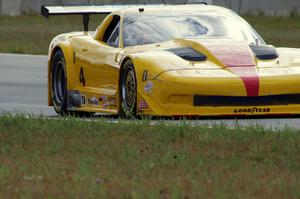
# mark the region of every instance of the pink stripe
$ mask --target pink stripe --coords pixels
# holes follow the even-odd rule
[[[249,67],[228,67],[228,71],[229,70],[240,77],[244,83],[247,93],[248,96],[258,96],[259,92],[259,78],[255,67],[251,66],[247,66]]]
[[[258,74],[256,70],[256,67],[253,56],[249,47],[247,44],[240,42],[232,43],[234,42],[226,42],[218,43],[212,42],[208,42],[203,44],[218,60],[226,66],[228,70],[237,75],[241,78],[245,86],[248,96],[258,96],[259,92],[259,79]]]

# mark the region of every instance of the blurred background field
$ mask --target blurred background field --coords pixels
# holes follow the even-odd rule
[[[158,121],[155,126],[151,121],[116,121],[112,123],[105,120],[84,121],[72,118],[60,119],[35,118],[29,119],[23,116],[12,117],[8,115],[0,117],[0,198],[79,198],[119,198],[130,199],[141,198],[145,199],[172,198],[176,199],[219,198],[230,199],[235,198],[252,199],[266,198],[279,199],[286,198],[295,199],[300,197],[299,185],[300,181],[300,131],[295,129],[269,130],[258,127],[238,127],[231,128],[220,125],[212,127],[204,126],[193,127],[183,121],[168,125]]]
[[[33,15],[11,16],[0,16],[0,53],[11,53],[34,54],[41,54],[46,55],[48,51],[48,46],[52,38],[61,33],[82,30],[82,20],[81,16],[74,16],[52,17],[48,20],[41,16],[31,14]],[[267,43],[271,44],[278,47],[300,47],[300,16],[284,17],[256,16],[244,16],[245,19],[260,33]],[[90,30],[95,30],[103,19],[103,16],[91,16]]]
[[[48,20],[42,16],[34,15],[23,15],[21,16],[0,16],[0,53],[10,53],[33,54],[47,54],[49,45],[52,39],[57,35],[62,33],[75,31],[80,30],[83,28],[81,16],[74,16],[52,17]],[[104,18],[101,16],[91,16],[90,25],[90,30],[95,30]]]

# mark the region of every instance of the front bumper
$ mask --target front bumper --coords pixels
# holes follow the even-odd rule
[[[282,78],[281,76],[275,77],[260,77],[260,95],[251,101],[247,94],[245,87],[242,81],[239,77],[230,74],[214,73],[219,75],[205,75],[201,76],[189,75],[182,73],[178,75],[177,71],[171,71],[163,74],[154,80],[142,83],[142,86],[139,88],[140,100],[147,102],[149,108],[138,107],[138,114],[144,115],[165,116],[206,116],[261,115],[300,114],[300,78]],[[221,100],[219,104],[217,102],[205,103],[199,102],[195,103],[195,96],[208,96],[206,100],[217,98]],[[241,97],[245,101],[239,101],[235,103],[227,100],[240,99]],[[152,85],[150,90],[148,84]],[[270,96],[277,96],[274,99]]]

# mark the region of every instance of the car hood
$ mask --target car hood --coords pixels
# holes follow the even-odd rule
[[[214,38],[198,39],[191,39],[175,38],[175,39],[167,42],[145,45],[136,46],[124,48],[120,53],[124,55],[130,55],[135,58],[151,59],[155,59],[159,62],[164,61],[166,57],[175,59],[178,64],[174,64],[173,60],[165,60],[171,64],[163,63],[166,65],[170,65],[171,69],[176,69],[178,65],[182,68],[189,67],[192,61],[194,66],[202,63],[195,61],[185,59],[172,51],[172,49],[177,49],[190,48],[206,56],[208,58],[203,61],[212,62],[220,68],[235,66],[247,66],[252,65],[266,67],[266,61],[270,67],[295,66],[300,66],[300,49],[286,48],[275,48],[270,45],[251,45],[245,42],[231,39],[218,39]],[[280,64],[273,64],[278,62]]]
[[[230,78],[237,77],[241,79],[246,88],[248,96],[257,96],[259,91],[259,83],[262,77],[268,78],[273,77],[286,78],[290,75],[300,75],[300,49],[277,48],[269,45],[250,45],[244,42],[227,39],[175,39],[172,41],[159,44],[149,45],[141,47],[133,47],[124,51],[132,55],[136,69],[141,75],[143,71],[148,71],[148,75],[149,79],[157,79],[161,75],[168,72],[173,71],[170,75],[179,77],[184,74],[192,78],[203,77],[203,74],[209,74],[209,77],[216,78],[222,73],[222,78],[226,77]]]
[[[260,68],[291,68],[300,66],[300,49],[280,48],[275,48],[269,45],[250,45],[246,42],[229,39],[186,39],[178,38],[171,41],[160,43],[140,46],[128,47],[122,50],[121,54],[125,55],[120,57],[131,57],[137,63],[137,67],[145,67],[157,75],[165,71],[191,69],[210,70],[225,69],[233,72],[238,70],[241,72],[245,71],[245,73],[249,74],[249,70],[255,71]]]

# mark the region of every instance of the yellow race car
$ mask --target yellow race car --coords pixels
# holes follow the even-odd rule
[[[241,115],[294,114],[300,114],[300,49],[278,48],[266,44],[257,32],[244,20],[231,10],[211,5],[196,5],[146,5],[128,6],[124,5],[108,6],[70,6],[64,7],[42,6],[42,14],[47,17],[52,15],[78,14],[83,15],[84,32],[74,32],[60,35],[54,38],[50,45],[48,63],[48,102],[58,114],[74,113],[101,113],[124,116],[126,118],[134,118],[140,116],[212,116]],[[88,31],[89,14],[109,14],[94,33]]]

